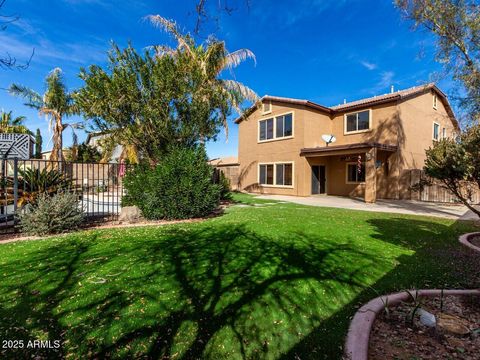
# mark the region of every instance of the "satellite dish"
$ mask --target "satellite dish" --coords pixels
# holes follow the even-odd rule
[[[336,140],[335,136],[332,134],[324,134],[323,136],[322,134],[322,139],[326,142],[326,146],[327,146],[331,143],[334,143]]]

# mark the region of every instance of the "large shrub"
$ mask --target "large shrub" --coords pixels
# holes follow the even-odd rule
[[[124,181],[124,186],[127,192],[122,201],[122,206],[135,205],[139,207],[144,217],[148,219],[183,219],[207,216],[219,205],[221,187],[213,182],[213,169],[207,162],[207,157],[203,147],[193,148],[177,148],[171,149],[158,165],[152,168],[147,166],[138,166],[127,174]]]
[[[34,235],[42,235],[58,233],[76,229],[80,225],[83,220],[83,214],[82,210],[79,206],[77,197],[74,193],[60,192],[52,196],[48,194],[44,193],[38,196],[36,203],[27,205],[24,212],[19,216],[20,222],[20,226],[23,232]]]
[[[221,200],[231,200],[232,197],[231,192],[231,186],[230,181],[225,175],[223,171],[219,170],[214,170],[216,171],[215,182],[219,185],[220,189],[220,196]]]

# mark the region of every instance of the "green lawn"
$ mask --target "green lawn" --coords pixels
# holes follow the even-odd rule
[[[441,219],[312,207],[256,200],[248,195],[234,195],[238,203],[227,210],[225,215],[197,223],[187,223],[168,226],[89,231],[40,241],[21,241],[0,246],[0,339],[23,339],[62,340],[63,344],[58,352],[44,350],[35,352],[46,357],[87,358],[112,358],[235,359],[330,359],[339,357],[350,318],[358,306],[379,294],[406,288],[479,286],[478,269],[479,257],[462,248],[457,241],[457,235],[472,230],[472,225]],[[0,349],[0,358],[23,358],[33,351]]]

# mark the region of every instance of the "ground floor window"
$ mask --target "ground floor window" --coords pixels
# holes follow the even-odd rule
[[[274,165],[272,164],[265,165],[261,164],[259,167],[259,183],[263,185],[273,185],[273,179]]]
[[[365,164],[363,161],[359,167],[359,163],[348,163],[347,166],[347,183],[360,183],[365,182]]]
[[[289,186],[293,186],[293,163],[274,163],[272,164],[259,164],[259,184],[262,185]]]

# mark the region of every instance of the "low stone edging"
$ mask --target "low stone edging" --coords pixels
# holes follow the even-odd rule
[[[368,360],[368,354],[370,333],[376,317],[380,312],[384,310],[386,301],[389,307],[397,305],[403,301],[407,301],[411,296],[405,291],[383,296],[377,297],[361,307],[356,313],[350,324],[345,345],[344,358],[350,360]],[[454,295],[469,295],[480,296],[480,288],[473,290],[443,290],[443,296]],[[416,294],[420,297],[428,297],[441,296],[442,290],[434,289],[436,290],[413,290],[409,292]]]
[[[476,236],[480,237],[480,232],[472,232],[474,233],[469,233],[461,235],[459,238],[460,243],[474,250],[475,251],[480,252],[480,247],[476,246],[472,243],[471,244],[470,239]]]

